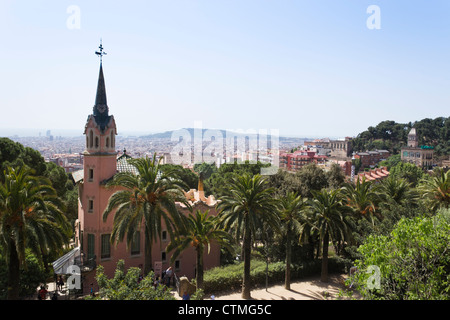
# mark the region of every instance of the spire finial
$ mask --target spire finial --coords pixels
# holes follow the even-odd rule
[[[108,54],[105,52],[103,52],[102,39],[100,39],[100,42],[99,51],[97,51],[94,53],[100,57],[100,63],[102,63],[102,56]]]

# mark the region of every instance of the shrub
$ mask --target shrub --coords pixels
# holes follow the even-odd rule
[[[217,292],[231,290],[239,290],[242,284],[243,270],[244,266],[243,262],[236,262],[233,264],[215,268],[205,271],[204,278],[204,290],[206,294]],[[295,264],[291,266],[291,280],[300,279],[320,274],[321,270],[321,259],[300,264]],[[251,260],[251,278],[252,286],[258,286],[265,285],[266,281],[266,262],[259,260]],[[274,262],[268,264],[268,279],[269,284],[277,283],[283,281],[285,276],[285,262]],[[329,258],[329,272],[343,272],[345,265],[345,261],[339,258]]]
[[[19,296],[24,297],[31,296],[35,294],[38,287],[41,283],[45,283],[46,275],[43,267],[36,256],[27,249],[26,252],[26,267],[22,265],[20,269],[20,287]],[[0,254],[0,299],[6,299],[7,291],[7,267],[5,258]]]
[[[104,268],[100,264],[97,268],[96,279],[99,286],[99,296],[95,299],[118,300],[175,300],[175,297],[162,285],[160,285],[156,288],[153,287],[153,273],[151,272],[139,282],[139,276],[141,273],[141,269],[133,267],[125,271],[124,264],[124,260],[119,260],[117,264],[116,270],[113,278],[109,279],[107,277],[104,273]],[[86,299],[92,299],[92,297],[86,297]]]
[[[358,249],[363,258],[357,261],[358,272],[355,277],[360,290],[366,299],[379,299],[402,300],[407,299],[414,300],[449,299],[450,283],[450,224],[449,211],[443,211],[434,217],[403,218],[389,235],[369,236],[365,243]],[[366,272],[372,266],[377,266],[380,273],[378,277]],[[379,282],[372,282],[378,278]]]

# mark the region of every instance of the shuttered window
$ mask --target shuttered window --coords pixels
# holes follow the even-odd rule
[[[110,249],[111,249],[110,244],[110,234],[105,234],[101,235],[101,259],[110,258],[111,254]]]

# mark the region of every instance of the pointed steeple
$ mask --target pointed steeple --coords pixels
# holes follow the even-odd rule
[[[102,64],[102,56],[107,54],[103,50],[102,44],[100,41],[99,51],[94,52],[100,57],[100,66],[95,104],[93,108],[93,115],[97,124],[99,125],[102,132],[104,131],[110,120],[109,109],[107,103],[105,83]]]
[[[109,111],[108,108],[107,103],[106,92],[104,76],[103,72],[102,63],[100,63],[100,68],[98,81],[97,90],[94,108],[93,107],[93,112],[94,116],[103,115],[107,116]]]

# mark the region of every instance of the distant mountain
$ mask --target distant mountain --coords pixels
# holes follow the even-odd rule
[[[173,134],[177,132],[177,131],[186,130],[193,138],[195,128],[182,128],[182,129],[166,131],[161,133],[156,133],[143,136],[140,137],[142,138],[157,139],[171,139]],[[297,141],[302,144],[305,139],[306,141],[306,138],[289,137],[279,137],[279,141],[282,142],[295,142]],[[227,130],[217,129],[202,129],[202,135],[208,130],[221,132],[222,136],[225,138],[227,135]],[[253,136],[246,133],[236,132],[232,131],[228,131],[228,134],[232,133],[234,135],[238,137],[243,136]],[[270,134],[269,133],[267,140],[268,138],[269,140]]]

